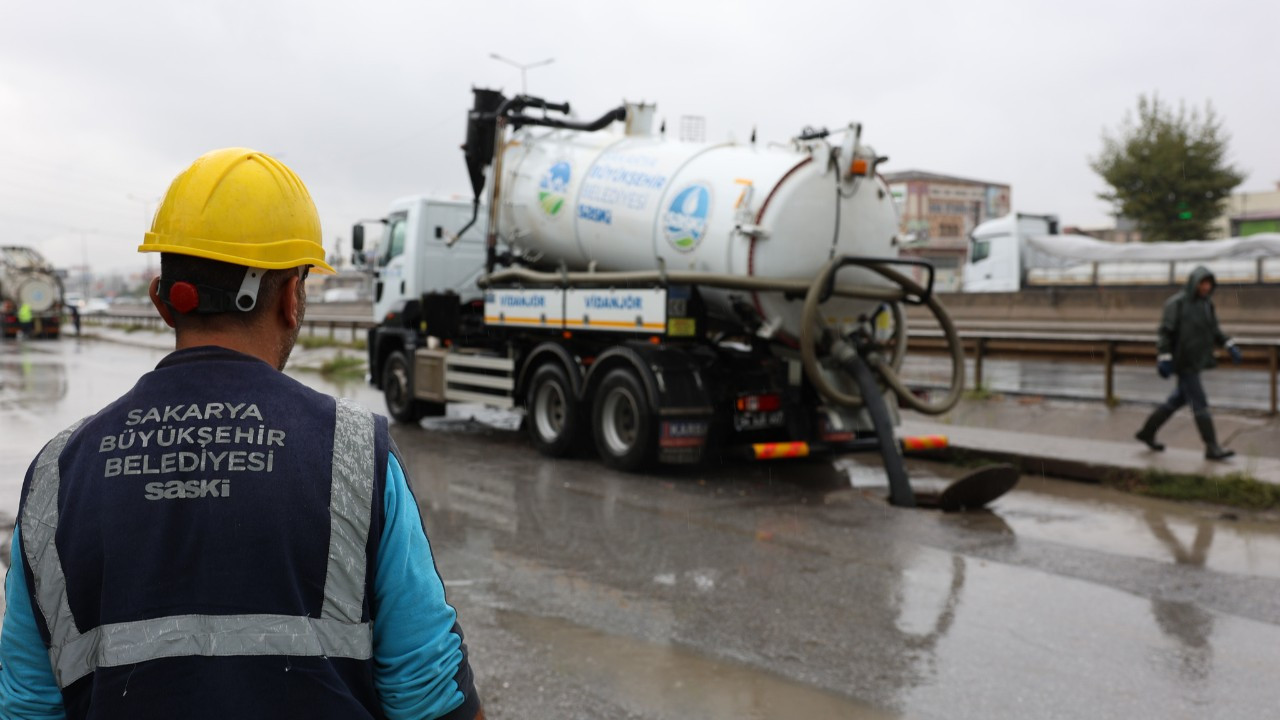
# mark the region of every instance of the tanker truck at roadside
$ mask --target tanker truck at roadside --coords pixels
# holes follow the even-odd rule
[[[900,456],[903,439],[895,436],[898,404],[937,414],[955,405],[963,380],[959,340],[932,292],[932,267],[897,256],[897,215],[892,196],[876,169],[885,160],[863,141],[858,123],[834,131],[807,129],[782,144],[684,142],[653,128],[654,106],[625,104],[590,122],[574,119],[567,104],[476,89],[463,148],[474,194],[468,199],[413,197],[394,202],[388,215],[353,227],[353,247],[374,266],[375,320],[367,344],[371,383],[383,391],[390,415],[404,423],[443,413],[447,402],[523,409],[525,430],[539,451],[553,457],[592,447],[609,467],[633,471],[654,463],[684,464],[731,456],[761,459],[864,450],[885,455],[892,503],[913,504]],[[937,317],[952,345],[952,385],[940,399],[911,391],[897,375],[907,348],[903,304],[926,304]],[[364,254],[364,225],[384,226],[376,253]]]
[[[23,304],[28,305],[32,313],[33,333],[38,337],[58,338],[60,331],[60,324],[63,307],[63,287],[61,279],[56,270],[34,249],[23,246],[0,246],[0,318],[3,324],[3,333],[6,338],[16,337],[20,330],[19,312]]]

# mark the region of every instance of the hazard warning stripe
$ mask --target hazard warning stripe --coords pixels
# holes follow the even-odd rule
[[[760,460],[807,457],[809,453],[809,444],[804,442],[779,442],[777,443],[758,443],[752,445],[755,457]]]

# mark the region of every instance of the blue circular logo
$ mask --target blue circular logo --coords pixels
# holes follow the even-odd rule
[[[673,248],[681,252],[691,252],[699,245],[706,232],[710,207],[711,194],[707,186],[699,183],[691,185],[676,193],[662,218],[662,224],[664,235]]]
[[[566,162],[557,162],[543,175],[539,182],[539,202],[544,211],[550,216],[554,216],[558,214],[564,205],[566,190],[569,184],[571,175],[570,165]]]

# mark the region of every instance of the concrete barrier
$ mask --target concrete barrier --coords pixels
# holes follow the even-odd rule
[[[1010,293],[938,293],[938,298],[957,322],[992,321],[1095,322],[1149,322],[1153,327],[1158,323],[1163,303],[1177,290],[1170,286],[1125,288],[1105,287],[1060,287],[1036,288]],[[1212,298],[1221,323],[1228,324],[1257,324],[1280,325],[1280,286],[1245,286],[1221,285]],[[927,309],[913,307],[908,309],[908,319],[921,319],[927,316]]]

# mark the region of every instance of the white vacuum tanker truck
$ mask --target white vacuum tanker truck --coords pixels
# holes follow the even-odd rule
[[[375,314],[380,323],[367,338],[371,383],[383,390],[390,415],[405,423],[443,412],[446,402],[474,402],[524,410],[527,434],[542,453],[558,457],[590,443],[608,466],[633,471],[654,462],[685,463],[738,454],[761,459],[837,451],[875,450],[885,455],[892,503],[913,505],[894,430],[898,402],[936,414],[953,407],[963,387],[963,356],[954,328],[931,292],[932,268],[923,262],[896,258],[896,206],[875,168],[884,160],[862,141],[859,124],[834,131],[808,129],[784,144],[682,143],[653,128],[653,106],[623,105],[588,123],[571,118],[568,105],[477,89],[463,147],[472,183],[472,200],[408,198],[394,204],[389,215],[354,227],[353,246],[362,257],[364,224],[385,225],[375,262]],[[937,317],[952,347],[953,377],[946,396],[931,400],[905,387],[897,375],[907,346],[902,304],[926,304]]]
[[[63,306],[63,287],[61,278],[53,266],[46,261],[44,257],[32,248],[23,246],[2,246],[0,250],[0,314],[4,337],[14,337],[20,332],[19,311],[25,303],[32,311],[32,331],[38,337],[58,338],[60,331],[60,323]]]

